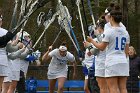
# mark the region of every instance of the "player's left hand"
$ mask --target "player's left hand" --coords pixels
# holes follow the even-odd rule
[[[87,40],[88,42],[92,42],[93,38],[89,36],[87,36]]]

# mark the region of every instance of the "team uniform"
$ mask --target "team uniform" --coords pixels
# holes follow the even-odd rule
[[[105,30],[106,30],[112,27],[110,23],[111,22],[109,22],[105,24],[104,29]],[[120,27],[121,27],[126,30],[126,28],[121,22],[119,23]]]
[[[129,64],[126,57],[125,50],[125,45],[130,43],[130,40],[128,32],[122,27],[112,27],[104,31],[104,37],[102,41],[104,42],[108,42],[108,45],[106,49],[106,53],[105,68],[105,77],[120,76],[129,76]]]
[[[72,53],[71,55],[71,53],[67,51],[67,53],[65,57],[62,57],[59,52],[59,49],[55,49],[51,51],[48,55],[53,58],[51,60],[51,61],[48,68],[48,71],[47,76],[48,74],[48,79],[56,79],[60,77],[66,77],[67,79],[67,72],[68,70],[67,61],[74,62],[75,62],[75,57],[74,57]]]
[[[98,77],[105,77],[105,64],[106,54],[106,50],[102,51],[99,51],[99,53],[96,58],[95,67],[95,76]],[[104,36],[102,33],[100,36],[100,40],[101,42]]]
[[[29,62],[25,60],[20,59],[20,78],[17,84],[16,91],[19,93],[24,93],[25,91],[25,76],[27,72],[29,64]]]
[[[8,76],[8,60],[7,56],[6,49],[5,47],[0,47],[0,69],[1,67],[0,72],[0,76]],[[8,31],[2,28],[0,28],[0,37],[4,36],[4,34],[5,36]]]
[[[20,65],[20,59],[18,58],[14,60],[12,60],[12,80],[17,81],[19,81],[20,77],[20,67],[21,63]]]
[[[89,51],[89,49],[86,49],[85,55],[85,59],[82,61],[83,67],[83,72],[85,75],[85,79],[88,79],[88,69],[93,66],[94,60],[95,60],[95,56],[94,55],[88,56],[88,54],[87,54]]]
[[[6,77],[4,77],[4,81],[2,82],[12,82],[12,75],[13,77],[12,70],[12,65],[11,60],[7,59],[9,60],[8,65],[8,76]]]
[[[20,65],[20,70],[24,72],[26,74],[28,70],[29,62],[25,60],[20,59],[20,63],[21,67]]]

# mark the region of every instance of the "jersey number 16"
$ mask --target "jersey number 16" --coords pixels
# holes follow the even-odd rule
[[[126,39],[125,37],[122,37],[120,40],[117,36],[116,38],[116,45],[115,50],[124,50],[125,49]],[[119,43],[120,43],[120,44],[119,45]]]

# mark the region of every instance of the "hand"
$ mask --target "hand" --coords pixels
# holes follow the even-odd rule
[[[20,49],[24,47],[24,44],[20,42],[19,41],[18,46]]]
[[[49,46],[48,51],[51,51],[52,50],[52,46]]]
[[[84,46],[85,48],[89,46],[90,43],[86,41],[82,43],[84,43]]]
[[[92,37],[87,36],[87,41],[91,43],[93,39]]]
[[[41,62],[38,60],[34,60],[36,61],[36,65],[39,66],[41,65]]]

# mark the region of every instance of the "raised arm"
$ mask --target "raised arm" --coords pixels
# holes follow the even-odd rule
[[[49,46],[48,50],[47,51],[42,57],[42,61],[45,61],[51,58],[48,54],[50,54],[48,53],[52,50],[52,46]]]
[[[107,46],[109,44],[105,42],[98,43],[90,37],[88,35],[87,40],[87,41],[91,43],[97,48],[103,51]]]

